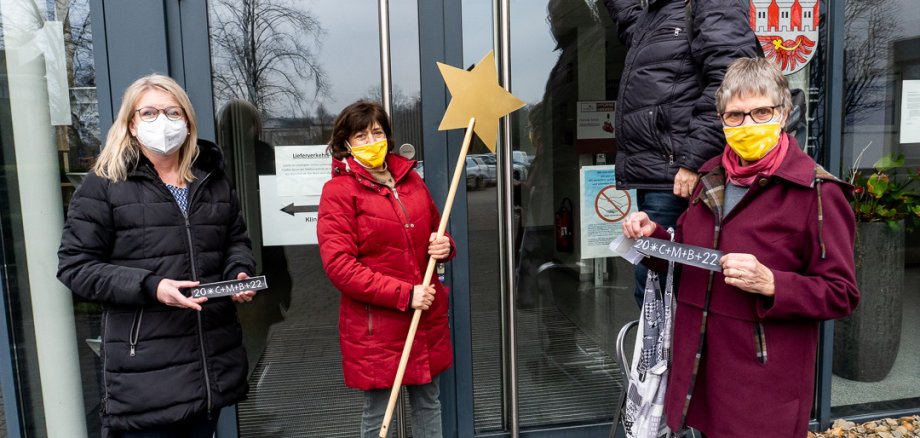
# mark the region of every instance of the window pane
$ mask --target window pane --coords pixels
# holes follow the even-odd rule
[[[285,185],[278,177],[282,163],[274,160],[281,147],[314,146],[321,151],[328,142],[336,116],[346,106],[360,99],[381,101],[378,2],[374,0],[300,2],[213,0],[209,2],[213,77],[219,141],[233,171],[261,275],[266,275],[270,288],[239,310],[250,364],[250,398],[238,407],[241,437],[294,437],[298,436],[351,437],[359,434],[364,393],[344,386],[338,331],[340,294],[325,275],[315,240],[315,214],[321,183],[307,188],[317,196],[289,196],[281,192]],[[395,147],[409,142],[418,148],[416,158],[422,158],[421,144],[417,12],[415,0],[390,1],[392,70],[394,92],[392,122]],[[278,241],[273,235],[299,236],[313,233],[312,243]],[[274,226],[277,216],[295,215],[293,225]],[[240,68],[251,58],[263,69],[250,72]],[[314,161],[327,170],[331,157]],[[239,14],[248,6],[254,14]],[[281,212],[289,204],[293,213]],[[252,28],[260,38],[250,38]],[[240,45],[255,40],[255,46]]]
[[[37,2],[33,5],[22,2],[4,2],[0,4],[3,14],[0,92],[0,123],[3,127],[0,178],[0,245],[5,264],[3,285],[10,335],[17,398],[3,400],[8,415],[19,403],[21,432],[29,436],[44,436],[61,427],[80,427],[73,424],[60,425],[60,420],[78,412],[86,412],[79,422],[86,425],[88,436],[99,436],[100,376],[101,364],[93,348],[99,335],[101,307],[73,296],[74,326],[65,328],[67,335],[59,337],[59,327],[41,319],[51,317],[53,305],[71,301],[71,295],[54,277],[57,259],[55,253],[67,204],[100,149],[99,119],[88,0],[73,0],[68,2]],[[44,412],[42,392],[55,389],[43,386],[38,372],[49,373],[53,368],[58,376],[45,375],[46,380],[73,386],[61,389],[57,412]],[[73,363],[54,363],[64,357],[73,358]],[[78,400],[76,405],[70,405],[70,396]],[[46,428],[46,419],[57,422]],[[51,332],[56,339],[50,342],[47,338]]]
[[[860,405],[867,403],[901,401],[885,405],[886,409],[917,406],[920,383],[916,379],[920,337],[915,320],[907,310],[920,307],[920,290],[916,286],[920,280],[920,239],[915,231],[904,235],[890,230],[884,223],[875,224],[863,222],[880,215],[869,213],[862,216],[857,229],[857,275],[861,292],[861,301],[853,316],[835,323],[834,370],[832,404],[840,414],[879,409]],[[885,156],[903,154],[906,165],[916,172],[920,162],[920,55],[920,12],[912,0],[894,0],[878,1],[856,0],[845,3],[845,120],[843,138],[843,164],[845,169],[860,169],[864,174],[872,173],[873,163]],[[897,176],[891,182],[905,183],[906,169],[900,169]]]

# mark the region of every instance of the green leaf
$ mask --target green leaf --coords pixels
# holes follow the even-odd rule
[[[880,158],[873,166],[876,170],[881,171],[887,170],[892,168],[904,166],[905,158],[903,154],[899,154],[895,156],[894,154],[890,154]]]
[[[870,176],[866,184],[868,192],[875,198],[879,198],[884,195],[889,185],[889,179],[887,175],[877,173]]]
[[[891,230],[896,232],[900,230],[900,221],[894,220],[890,220],[886,222]]]

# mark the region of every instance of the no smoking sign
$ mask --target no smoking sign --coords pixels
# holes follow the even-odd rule
[[[614,223],[623,220],[630,211],[632,200],[630,194],[626,191],[617,189],[615,185],[608,185],[599,191],[594,202],[595,211],[600,219],[606,222]]]

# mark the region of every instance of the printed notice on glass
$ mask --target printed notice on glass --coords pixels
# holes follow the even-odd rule
[[[331,178],[331,155],[326,152],[327,145],[312,145],[310,146],[274,146],[275,153],[277,182],[277,195],[283,197],[306,196],[321,196],[323,184]]]
[[[267,246],[313,245],[318,243],[316,229],[320,196],[282,196],[279,192],[281,185],[278,181],[279,177],[274,175],[259,175],[260,216],[262,221],[262,245]]]
[[[615,255],[609,248],[610,242],[617,236],[622,234],[621,222],[630,212],[635,210],[635,190],[617,190],[615,183],[615,165],[602,165],[600,166],[582,166],[580,172],[580,246],[582,259],[607,257],[611,257]]]
[[[579,101],[577,104],[577,117],[576,140],[599,139],[610,139],[615,138],[614,121],[613,116],[614,116],[616,101]]]
[[[920,80],[902,80],[901,107],[900,143],[920,143]]]

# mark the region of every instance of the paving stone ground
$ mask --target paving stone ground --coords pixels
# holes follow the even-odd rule
[[[835,438],[839,437],[848,438],[909,438],[920,437],[920,416],[914,416],[883,419],[859,424],[841,419],[836,420],[829,430],[819,433],[809,433],[807,438]]]

